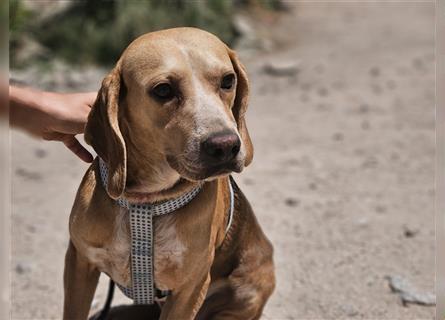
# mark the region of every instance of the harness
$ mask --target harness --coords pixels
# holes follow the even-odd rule
[[[157,203],[130,203],[126,198],[120,198],[116,200],[119,205],[128,210],[130,222],[131,252],[130,256],[131,276],[132,281],[130,289],[117,283],[116,284],[127,297],[133,300],[134,304],[154,304],[155,299],[161,299],[170,294],[170,290],[164,291],[156,289],[154,281],[154,248],[153,243],[154,235],[153,218],[159,216],[171,213],[183,207],[195,198],[202,188],[202,183],[190,191],[182,195],[177,198]],[[234,201],[233,180],[230,176],[229,183],[230,203],[228,221],[226,228],[226,234],[232,224],[234,208]],[[108,169],[106,163],[99,157],[99,166],[101,179],[105,189],[107,189],[108,175]]]

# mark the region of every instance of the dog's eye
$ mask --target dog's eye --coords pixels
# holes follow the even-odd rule
[[[227,90],[231,89],[233,86],[235,78],[234,74],[228,74],[222,78],[221,84],[221,88]]]
[[[162,83],[160,84],[159,84],[152,89],[152,94],[157,98],[161,100],[168,100],[174,97],[174,90],[170,84],[166,83]]]

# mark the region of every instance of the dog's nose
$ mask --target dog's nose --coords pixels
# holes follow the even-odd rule
[[[206,160],[207,160],[215,164],[218,164],[232,160],[236,157],[240,150],[241,142],[237,134],[233,133],[221,132],[222,133],[217,133],[210,136],[204,141],[202,142],[201,147],[205,156]]]

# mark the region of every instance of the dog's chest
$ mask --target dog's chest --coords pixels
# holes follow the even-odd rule
[[[156,287],[161,290],[166,290],[171,289],[172,281],[174,274],[174,270],[180,270],[183,265],[184,256],[187,250],[185,243],[179,237],[177,233],[174,214],[166,214],[168,215],[158,216],[153,218],[154,228],[153,246],[154,254],[154,274]],[[128,212],[126,209],[121,208],[119,214],[116,219],[114,234],[113,238],[105,248],[89,248],[87,251],[88,258],[103,272],[107,273],[114,281],[126,287],[131,287],[131,259],[130,255],[131,249],[130,226]]]

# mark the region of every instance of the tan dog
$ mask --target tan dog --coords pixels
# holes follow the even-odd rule
[[[108,190],[104,189],[100,178],[97,158],[87,171],[80,185],[70,218],[70,244],[66,255],[64,281],[65,285],[64,319],[86,320],[101,271],[118,283],[127,287],[131,285],[129,224],[126,211],[113,200],[122,197],[134,202],[157,202],[177,197],[204,181],[202,190],[190,203],[173,213],[155,218],[154,261],[154,275],[157,288],[172,291],[162,308],[161,319],[258,319],[275,285],[271,245],[260,228],[248,202],[240,190],[235,187],[235,197],[233,223],[226,235],[230,201],[227,175],[232,171],[239,172],[252,161],[253,150],[244,117],[247,107],[249,89],[247,76],[235,53],[212,34],[193,28],[177,28],[147,34],[135,40],[125,51],[113,70],[104,80],[97,99],[91,111],[85,133],[86,140],[107,164],[109,169]]]

